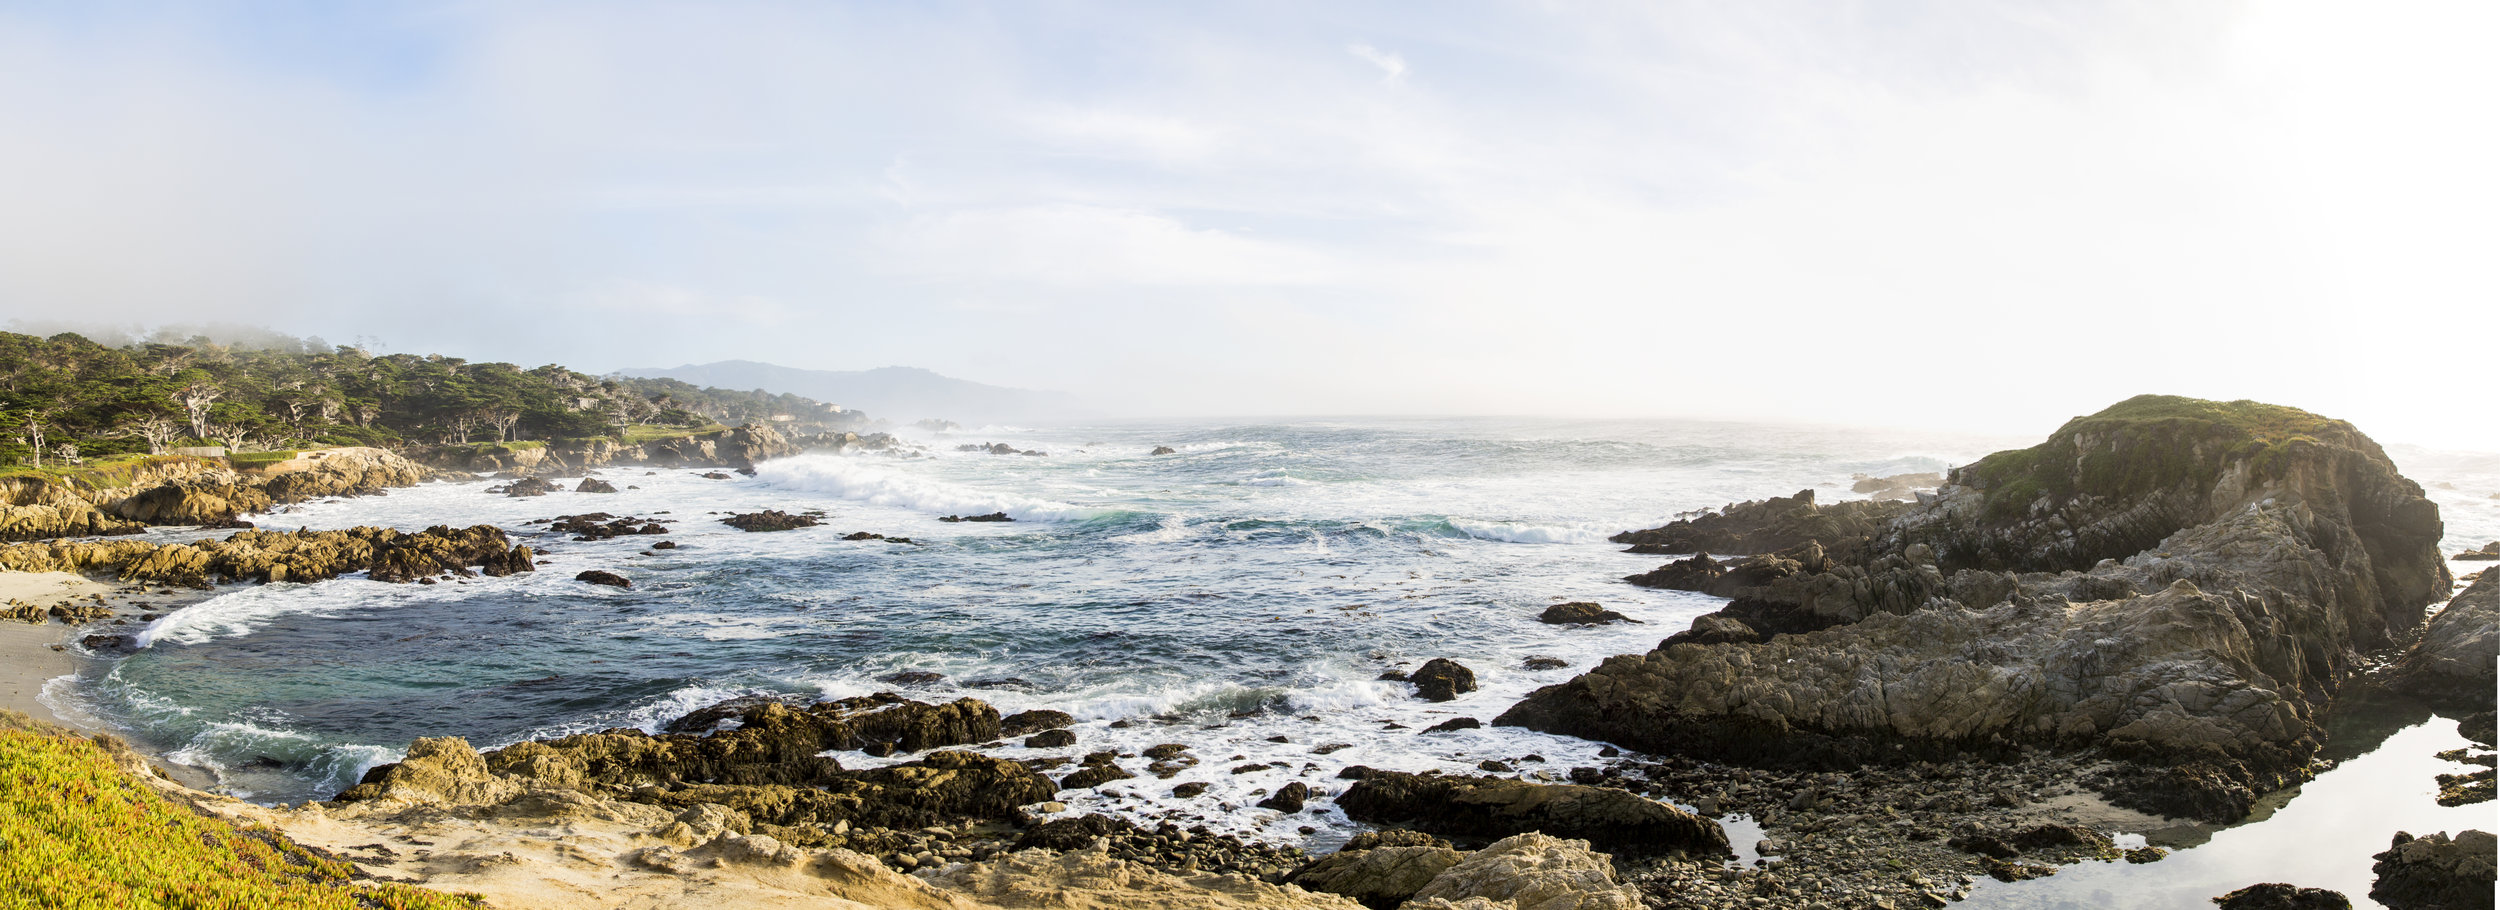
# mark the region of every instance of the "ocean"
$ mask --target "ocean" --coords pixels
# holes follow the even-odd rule
[[[596,470],[620,491],[507,498],[478,483],[433,483],[380,496],[310,503],[252,520],[269,529],[497,524],[543,552],[538,573],[422,586],[345,580],[236,588],[148,625],[133,656],[52,688],[51,698],[177,760],[211,769],[235,795],[270,803],[328,798],[420,736],[460,735],[481,748],[617,726],[650,730],[704,705],[751,693],[827,698],[891,691],[929,702],[976,696],[1005,712],[1052,707],[1080,718],[1071,748],[998,747],[1018,759],[1183,743],[1199,763],[1165,779],[1123,759],[1138,777],[1063,795],[1072,812],[1105,811],[1145,820],[1183,815],[1221,830],[1324,850],[1356,829],[1331,805],[1290,817],[1250,806],[1295,779],[1329,790],[1344,765],[1473,773],[1487,759],[1553,775],[1597,761],[1598,744],[1507,728],[1422,732],[1454,717],[1489,721],[1532,689],[1565,681],[1608,655],[1643,652],[1723,601],[1703,595],[1636,588],[1619,579],[1659,564],[1604,539],[1700,509],[1812,488],[1824,502],[1851,499],[1852,476],[1934,472],[2037,439],[1673,421],[1334,419],[1279,422],[1163,421],[918,433],[913,454],[813,454],[765,462],[754,477],[635,467]],[[2450,549],[2500,534],[2500,462],[2416,452],[2459,481],[2433,493],[2451,513]],[[669,534],[584,542],[545,532],[543,520],[588,511],[662,520]],[[1411,685],[1379,677],[1446,657],[1472,668],[1482,688],[1445,704],[1418,700]],[[765,509],[823,513],[821,527],[753,534],[721,524],[724,515]],[[1640,622],[1591,627],[1543,625],[1538,612],[1564,601],[1594,601]],[[622,590],[573,580],[592,568],[628,577]],[[993,441],[1045,456],[957,451]],[[995,513],[1015,521],[942,523],[940,516]],[[907,760],[839,753],[849,768]],[[1173,787],[1207,783],[1205,795],[1178,800]],[[911,540],[844,540],[855,531]]]

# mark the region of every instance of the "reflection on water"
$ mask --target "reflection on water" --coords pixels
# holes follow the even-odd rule
[[[2154,910],[2210,910],[2212,898],[2251,884],[2274,881],[2343,892],[2357,909],[2381,907],[2370,898],[2372,854],[2383,851],[2397,830],[2415,834],[2495,827],[2492,803],[2447,808],[2436,803],[2436,773],[2458,773],[2464,766],[2434,757],[2437,752],[2467,746],[2452,718],[2434,716],[2416,703],[2358,693],[2342,701],[2328,721],[2330,739],[2323,755],[2343,762],[2302,787],[2270,796],[2246,824],[2211,830],[2201,842],[2148,865],[2093,862],[2067,867],[2052,877],[2011,884],[1984,879],[1961,907],[1980,909],[2085,910],[2118,906]],[[2176,829],[2154,835],[2154,843],[2200,840]]]

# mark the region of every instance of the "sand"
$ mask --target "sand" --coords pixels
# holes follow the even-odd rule
[[[60,720],[38,698],[46,681],[75,671],[77,658],[74,653],[52,649],[66,641],[73,629],[52,621],[40,625],[0,620],[0,706],[50,720]],[[52,572],[35,573],[0,572],[0,603],[16,599],[42,604],[56,603],[74,597],[114,593],[115,587],[70,573]]]

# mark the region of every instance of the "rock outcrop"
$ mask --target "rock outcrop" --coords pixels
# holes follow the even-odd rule
[[[2452,705],[2490,707],[2495,689],[2495,667],[2500,665],[2500,572],[2485,572],[2432,618],[2417,644],[2401,659],[2389,681],[2391,688]]]
[[[2492,907],[2494,900],[2496,841],[2493,834],[2469,829],[2451,838],[2441,832],[2417,838],[2401,831],[2394,835],[2389,849],[2374,856],[2373,871],[2376,877],[2369,896],[2393,910],[2461,910]]]
[[[251,527],[238,516],[268,511],[273,507],[322,497],[368,495],[421,482],[427,473],[422,466],[384,450],[362,446],[303,451],[291,459],[235,470],[222,458],[163,456],[61,475],[0,479],[0,542],[131,534],[153,525]]]
[[[1405,679],[1417,685],[1417,695],[1429,701],[1442,702],[1454,700],[1460,695],[1477,689],[1478,685],[1473,671],[1460,663],[1446,658],[1433,658]]]
[[[1644,655],[1617,656],[1571,682],[1538,690],[1495,721],[1659,751],[1777,766],[1847,768],[1867,761],[2010,753],[2026,746],[2109,749],[2142,772],[2106,777],[2106,792],[2129,806],[2216,820],[2240,818],[2258,793],[2299,781],[2321,735],[2315,719],[2360,655],[2410,634],[2430,601],[2448,588],[2437,509],[2369,439],[2345,423],[2275,406],[2146,396],[2071,422],[2039,447],[1997,454],[1955,471],[1940,492],[1917,506],[1853,504],[1817,509],[1810,494],[1738,507],[1643,534],[1667,551],[1778,552],[1731,567],[1688,565],[1683,573],[1734,599],[1724,611]]]
[[[2263,883],[2236,890],[2213,900],[2220,910],[2350,910],[2351,904],[2343,894],[2327,889],[2305,888],[2283,883]]]
[[[305,582],[325,580],[363,570],[376,581],[405,582],[445,575],[501,576],[534,570],[534,555],[530,547],[513,545],[498,527],[479,525],[461,529],[439,526],[413,534],[385,528],[360,527],[337,531],[241,531],[224,539],[185,544],[162,544],[132,540],[66,541],[23,543],[0,546],[0,570],[111,573],[122,580],[206,588],[212,581]]]
[[[1393,910],[1410,899],[1448,869],[1458,864],[1465,855],[1446,846],[1419,845],[1348,849],[1315,860],[1291,872],[1284,881],[1308,890],[1346,896],[1374,910]]]
[[[1605,609],[1599,604],[1588,602],[1572,602],[1554,605],[1540,614],[1539,621],[1547,624],[1592,625],[1616,622],[1639,623],[1619,612]]]
[[[1427,883],[1406,906],[1412,910],[1448,910],[1509,907],[1518,910],[1638,910],[1646,906],[1637,889],[1618,882],[1610,855],[1590,851],[1590,843],[1530,833],[1506,838],[1468,856]]]
[[[721,520],[725,524],[749,532],[765,532],[784,531],[817,526],[822,523],[814,516],[803,514],[795,515],[776,510],[766,510],[761,512],[735,514]]]
[[[1445,836],[1490,840],[1533,831],[1578,839],[1612,851],[1716,857],[1730,853],[1726,835],[1716,822],[1622,790],[1569,784],[1542,784],[1505,778],[1405,773],[1357,767],[1344,772],[1359,778],[1337,803],[1354,820],[1404,827]]]

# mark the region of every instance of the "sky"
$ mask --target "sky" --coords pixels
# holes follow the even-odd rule
[[[2468,408],[2494,380],[2478,350],[2500,293],[2500,119],[2492,116],[2500,6],[2480,0],[2114,2],[1146,3],[0,2],[0,317],[134,326],[225,321],[419,352],[603,371],[743,358],[819,370],[911,365],[992,384],[1068,391],[1113,415],[1462,414],[1691,417],[2036,433],[2142,391],[2268,400],[2351,420],[2381,440],[2500,451],[2500,426]]]

